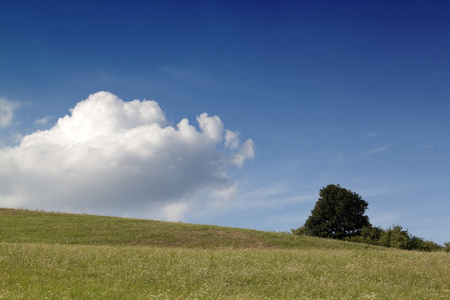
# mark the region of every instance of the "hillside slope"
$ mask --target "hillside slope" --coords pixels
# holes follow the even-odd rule
[[[267,232],[254,230],[214,226],[167,222],[139,219],[60,213],[53,213],[37,211],[0,208],[0,242],[16,242],[62,244],[99,245],[127,245],[154,246],[213,249],[230,248],[242,249],[247,248],[279,248],[290,249],[294,248],[351,249],[379,249],[368,245],[351,243],[333,240],[297,236],[285,233]]]
[[[213,226],[96,216],[7,209],[0,209],[0,299],[184,299],[342,299],[450,299],[450,256],[445,252],[428,253],[399,250],[318,238],[296,236],[289,234]]]

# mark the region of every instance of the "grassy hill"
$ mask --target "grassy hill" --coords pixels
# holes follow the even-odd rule
[[[0,299],[446,299],[450,298],[450,255],[446,253],[428,253],[404,251],[318,238],[294,236],[289,234],[213,226],[134,219],[7,209],[0,209]]]
[[[138,219],[59,213],[51,213],[39,211],[19,210],[0,208],[0,242],[19,242],[59,244],[106,245],[129,245],[193,248],[210,249],[279,248],[352,249],[365,249],[370,248],[377,249],[372,246],[362,244],[346,243],[329,239],[321,239],[309,237],[301,237],[285,233],[268,232],[244,229],[215,226],[168,222]]]

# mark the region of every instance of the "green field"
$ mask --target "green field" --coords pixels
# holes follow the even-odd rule
[[[429,253],[397,250],[360,244],[279,233],[212,226],[144,220],[5,209],[0,209],[0,299],[450,299],[450,254],[443,252]]]

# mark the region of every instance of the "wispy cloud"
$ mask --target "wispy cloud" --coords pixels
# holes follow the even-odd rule
[[[304,163],[311,164],[341,164],[356,161],[365,158],[365,157],[373,155],[386,151],[389,147],[388,145],[384,145],[384,146],[376,148],[351,156],[347,154],[347,155],[342,151],[337,152],[333,153],[326,153],[323,151],[314,154],[315,157],[319,155],[322,157],[313,159],[305,160]]]
[[[240,198],[243,204],[247,206],[257,206],[258,209],[272,207],[278,207],[291,204],[309,201],[313,199],[317,196],[310,191],[299,191],[295,184],[290,179],[284,179],[254,187],[248,192],[242,194]]]
[[[374,155],[385,151],[389,148],[388,145],[384,145],[384,146],[372,149],[359,154],[353,157],[347,158],[346,158],[340,153],[337,154],[334,159],[330,160],[331,162],[338,163],[343,163],[352,161],[356,161],[364,158],[368,156]]]
[[[369,139],[374,137],[378,135],[378,133],[376,132],[367,132],[369,133],[365,133],[363,136],[363,139]]]
[[[20,105],[17,101],[13,101],[9,100],[4,97],[0,97],[0,128],[3,128],[11,125],[12,121],[13,121],[15,109]]]
[[[386,151],[388,149],[388,145],[384,145],[384,146],[369,150],[363,153],[356,157],[356,159],[358,159],[367,156],[375,154]]]
[[[44,125],[48,123],[52,118],[53,117],[47,116],[43,117],[45,118],[37,119],[35,120],[34,124],[39,125]]]

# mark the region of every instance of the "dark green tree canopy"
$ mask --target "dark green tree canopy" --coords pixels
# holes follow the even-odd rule
[[[326,187],[322,188],[319,193],[319,198],[310,216],[305,223],[304,228],[305,233],[312,236],[341,239],[358,235],[360,235],[362,228],[370,225],[368,216],[364,214],[368,206],[367,202],[361,198],[361,196],[349,190],[336,185],[331,184]]]

